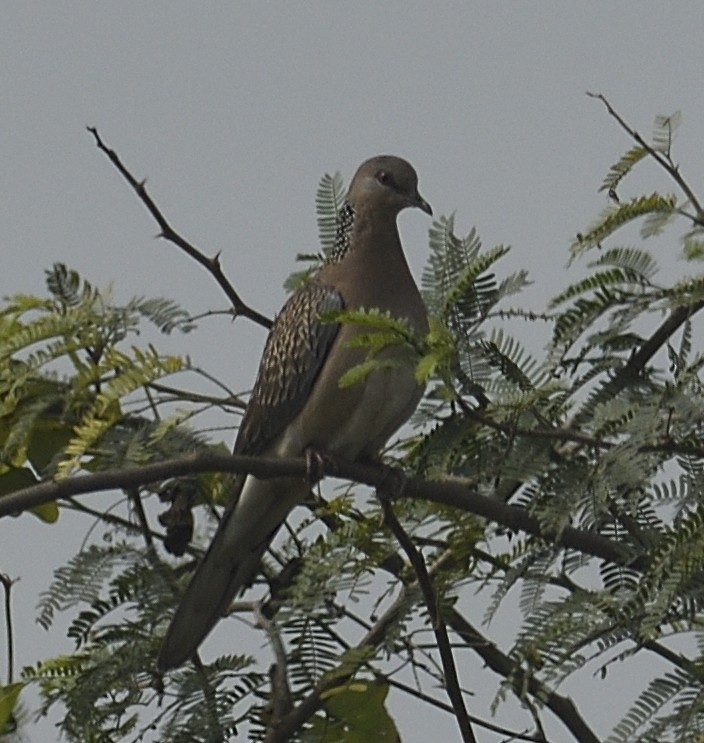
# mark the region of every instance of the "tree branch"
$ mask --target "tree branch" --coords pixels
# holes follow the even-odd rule
[[[252,475],[263,479],[275,477],[306,477],[307,469],[305,459],[284,459],[220,454],[206,451],[129,469],[88,474],[37,484],[0,498],[0,516],[14,515],[56,499],[114,489],[124,489],[200,472],[218,471]],[[567,526],[558,533],[547,530],[539,518],[521,507],[506,504],[498,499],[481,495],[461,481],[426,481],[418,477],[410,477],[405,480],[404,496],[451,506],[485,518],[513,531],[524,532],[560,547],[570,548],[601,559],[638,570],[644,570],[647,558],[633,549],[595,533]],[[350,480],[376,488],[382,486],[389,475],[388,466],[353,463],[326,457],[330,461],[323,464],[324,474]]]
[[[7,685],[12,684],[14,679],[14,646],[13,629],[11,605],[11,589],[14,581],[6,574],[0,572],[0,581],[4,590],[4,610],[7,638]],[[0,734],[2,734],[3,730],[0,730]]]
[[[443,616],[447,622],[458,634],[469,649],[475,651],[494,672],[512,683],[518,678],[526,675],[518,663],[505,654],[475,628],[454,607],[449,610],[445,609]],[[550,709],[574,735],[579,742],[590,743],[597,739],[571,700],[560,695],[548,686],[533,678],[530,688],[513,683],[514,691],[520,700],[525,701],[525,693],[537,692],[540,700],[548,699]],[[379,564],[379,568],[400,580],[406,564],[396,552]],[[545,740],[534,735],[530,735],[499,729],[491,724],[476,717],[470,717],[473,724],[518,740]],[[451,706],[430,698],[412,688],[381,675],[388,683],[409,694],[416,695],[448,712],[455,712]],[[445,549],[441,556],[433,562],[429,572],[435,574],[454,560],[454,555],[451,549]],[[337,531],[340,523],[330,514],[322,516],[327,527],[332,531]],[[496,563],[491,556],[476,549],[472,552],[479,552],[481,559],[486,559],[506,571],[507,565]],[[556,585],[572,590],[573,586],[563,581],[556,581]],[[435,546],[441,550],[447,546],[439,542]],[[396,621],[396,617],[391,615],[389,623]],[[374,673],[379,673],[369,666]],[[405,585],[402,591],[407,592]]]
[[[284,646],[278,628],[273,620],[266,617],[259,602],[254,608],[256,625],[263,628],[268,637],[274,655],[275,661],[270,668],[269,675],[271,686],[270,704],[271,708],[271,716],[267,725],[267,732],[264,743],[269,743],[270,737],[274,735],[280,720],[290,713],[293,707],[292,696],[288,680],[287,658]]]
[[[704,307],[704,301],[699,301],[689,305],[676,307],[652,334],[629,359],[627,363],[602,387],[602,394],[607,392],[613,396],[617,395],[631,382],[638,378],[647,364],[667,340],[690,318]]]
[[[562,442],[568,445],[572,444],[579,445],[571,450],[585,446],[590,448],[608,450],[618,446],[619,442],[596,437],[578,432],[568,427],[529,428],[495,420],[476,409],[464,404],[462,408],[463,413],[480,424],[511,437],[524,437]],[[696,446],[689,444],[680,444],[675,441],[665,441],[661,443],[643,445],[636,448],[637,452],[660,453],[687,456],[694,456],[704,458],[704,446]],[[671,316],[666,322],[675,321]]]
[[[146,180],[138,181],[122,162],[117,153],[106,145],[101,138],[96,128],[88,126],[87,130],[93,135],[97,146],[109,159],[113,165],[132,188],[158,224],[161,231],[159,236],[171,242],[206,269],[213,277],[229,299],[235,316],[243,316],[267,328],[271,327],[272,321],[268,318],[245,304],[223,272],[218,253],[211,258],[206,255],[174,230],[161,211],[146,190]]]
[[[704,215],[700,202],[679,171],[678,167],[671,161],[656,150],[634,129],[620,116],[603,94],[587,92],[588,96],[601,101],[606,108],[609,115],[613,117],[627,134],[642,147],[664,168],[682,190],[689,201],[697,212],[697,220],[700,225],[704,222]]]
[[[440,612],[437,598],[422,555],[415,547],[410,537],[405,531],[394,514],[389,495],[382,487],[377,492],[384,514],[385,522],[406,554],[412,566],[421,589],[435,636],[444,674],[446,690],[449,697],[459,726],[463,741],[467,743],[477,743],[466,708],[446,627]]]
[[[143,505],[139,488],[128,488],[126,491],[128,498],[133,505],[141,533],[144,539],[146,547],[150,551],[154,549],[154,544],[151,531]]]
[[[449,609],[446,614],[447,622],[479,656],[484,660],[488,667],[509,681],[520,698],[527,692],[541,701],[558,716],[579,743],[601,743],[583,719],[571,699],[558,694],[528,673],[506,655],[493,643],[486,638],[454,609]]]

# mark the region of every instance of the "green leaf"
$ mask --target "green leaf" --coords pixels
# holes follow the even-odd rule
[[[400,740],[398,731],[385,706],[385,701],[388,694],[388,685],[383,683],[357,681],[326,691],[322,696],[328,717],[317,715],[312,719],[312,729],[304,735],[303,740],[309,743],[366,743],[373,741],[393,743]]]
[[[458,362],[458,355],[451,331],[437,320],[431,318],[430,323],[431,328],[425,339],[424,346],[425,352],[417,363],[415,373],[418,383],[425,384],[436,372],[440,377],[445,378],[444,372],[449,373],[456,369]]]
[[[97,298],[98,293],[87,280],[82,280],[77,271],[68,268],[65,264],[55,263],[52,269],[45,272],[47,288],[62,304],[68,307],[75,307],[83,303],[91,303]]]
[[[315,270],[315,267],[309,267],[309,268],[299,271],[292,272],[284,281],[283,288],[288,292],[292,292],[296,290],[307,282]]]
[[[372,329],[391,331],[404,337],[409,337],[411,334],[408,324],[405,320],[392,317],[389,313],[374,309],[368,309],[333,311],[323,313],[321,319],[326,322],[344,323],[361,326]]]
[[[31,469],[24,467],[22,468],[14,468],[8,469],[0,475],[0,498],[4,495],[10,494],[39,483]],[[53,523],[57,521],[59,516],[59,510],[56,501],[50,501],[50,502],[33,507],[29,511],[46,523]]]
[[[316,195],[316,209],[320,243],[324,254],[328,254],[334,247],[337,235],[338,221],[338,215],[344,203],[346,189],[341,173],[337,172],[332,175],[326,174],[321,178]]]
[[[704,240],[696,240],[692,238],[688,238],[684,240],[683,249],[683,254],[686,260],[696,260],[700,261],[704,259]]]
[[[48,417],[38,420],[32,432],[27,449],[27,457],[36,471],[41,472],[46,468],[55,456],[61,452],[72,438],[72,427]]]
[[[652,145],[653,149],[666,155],[669,157],[674,136],[682,121],[681,111],[677,111],[672,114],[667,116],[663,115],[657,115],[654,121],[653,130]]]
[[[0,473],[0,497],[10,494],[27,487],[38,483],[38,481],[30,469],[25,467],[17,468],[5,468],[5,471]]]
[[[470,292],[474,293],[474,310],[476,314],[481,314],[483,310],[491,305],[495,297],[495,287],[492,275],[487,287],[481,287],[479,279],[487,270],[493,264],[509,252],[510,248],[500,245],[475,258],[458,274],[446,296],[443,311],[443,317],[447,317],[454,311],[459,308]],[[482,294],[478,291],[482,288]]]
[[[443,354],[438,352],[435,352],[424,355],[416,365],[415,376],[418,382],[422,383],[427,381],[435,372],[438,367],[442,362],[444,358]]]
[[[351,368],[340,377],[338,384],[340,388],[348,387],[365,379],[373,372],[383,369],[398,367],[403,362],[387,359],[380,360],[376,359],[370,359]]]
[[[14,719],[12,714],[18,699],[19,695],[25,684],[21,683],[15,683],[5,686],[0,686],[0,736],[7,734],[13,731],[12,721]]]
[[[347,343],[347,347],[352,348],[365,348],[369,349],[369,355],[373,356],[381,350],[390,346],[396,346],[404,344],[407,340],[403,337],[400,337],[398,333],[390,332],[373,332],[371,333],[361,333],[356,335]]]
[[[677,199],[675,195],[663,196],[656,192],[648,196],[639,196],[627,202],[606,208],[595,223],[591,225],[587,232],[578,234],[570,249],[573,258],[579,256],[587,250],[598,245],[620,227],[642,216],[658,214],[668,215],[674,212],[677,206]]]
[[[638,162],[648,155],[648,150],[644,146],[636,145],[629,150],[612,166],[599,189],[599,191],[608,191],[613,197],[620,182]]]
[[[637,280],[649,282],[659,270],[657,263],[647,250],[634,247],[615,247],[604,251],[599,259],[590,264],[590,267],[609,265],[618,267],[627,272],[632,281]]]
[[[628,287],[634,283],[634,277],[621,269],[613,268],[604,271],[600,271],[592,274],[576,283],[569,286],[559,295],[550,301],[549,307],[554,308],[579,295],[592,292],[605,287],[617,287],[624,286]]]
[[[46,523],[54,523],[58,520],[60,512],[56,501],[51,501],[31,508],[30,511],[42,521]]]

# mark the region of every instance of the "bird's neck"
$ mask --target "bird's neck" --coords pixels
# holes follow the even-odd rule
[[[361,210],[355,213],[347,241],[346,249],[338,255],[334,262],[329,260],[318,275],[317,280],[324,284],[335,287],[341,294],[347,309],[363,307],[370,309],[374,307],[401,317],[406,316],[421,333],[425,327],[425,312],[401,246],[395,217],[379,218],[378,213],[366,214]],[[410,314],[408,309],[409,301],[411,308]]]
[[[327,259],[327,264],[334,264],[340,262],[347,253],[350,247],[350,240],[355,218],[355,211],[349,201],[345,202],[337,214],[336,221],[336,236],[334,246]]]
[[[365,245],[373,245],[378,239],[391,240],[400,246],[395,214],[379,212],[378,210],[371,211],[356,207],[346,201],[338,213],[335,244],[326,261],[327,265],[339,263],[351,253],[363,250]]]

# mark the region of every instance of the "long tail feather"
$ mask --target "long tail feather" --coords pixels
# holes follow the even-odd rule
[[[250,476],[246,481],[234,508],[228,510],[220,523],[210,546],[189,584],[166,633],[157,661],[157,667],[162,672],[181,665],[194,655],[198,647],[221,617],[238,591],[252,580],[260,563],[261,557],[293,506],[305,497],[307,489],[300,480],[258,480]]]

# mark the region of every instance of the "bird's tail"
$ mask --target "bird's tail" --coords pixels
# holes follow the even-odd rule
[[[233,507],[228,508],[202,561],[197,568],[169,626],[158,656],[157,667],[162,672],[181,665],[194,655],[198,647],[224,613],[237,592],[253,578],[259,565],[261,557],[293,506],[304,498],[308,488],[302,480],[259,480],[249,475]]]

